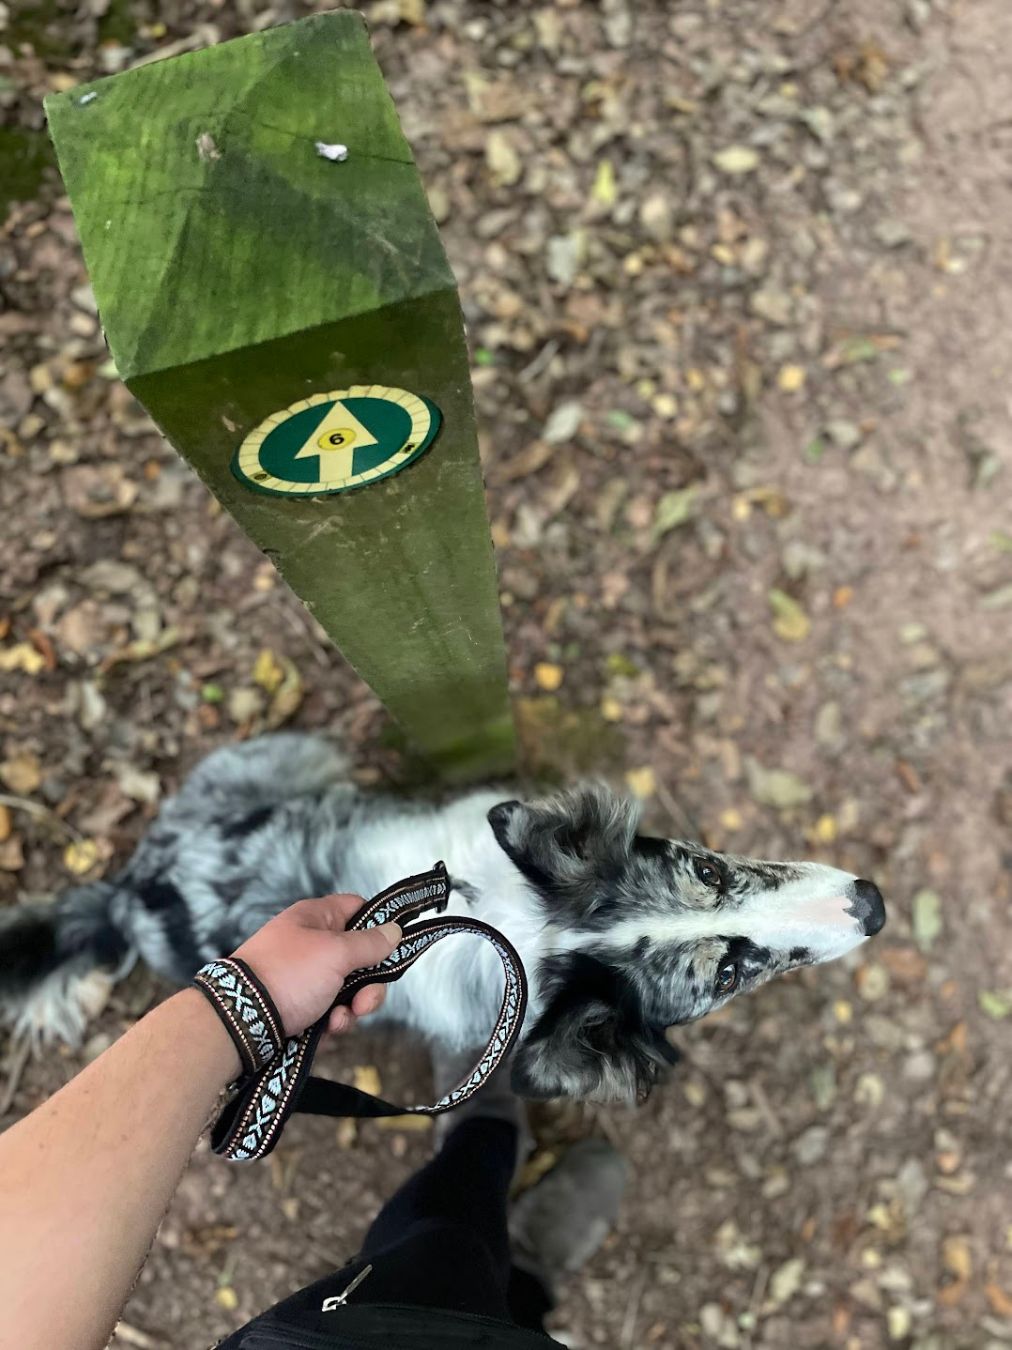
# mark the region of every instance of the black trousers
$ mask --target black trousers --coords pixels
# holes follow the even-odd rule
[[[507,1226],[507,1203],[516,1163],[517,1129],[505,1121],[473,1117],[452,1130],[438,1154],[398,1190],[373,1221],[359,1254],[343,1269],[312,1284],[275,1306],[266,1316],[303,1331],[328,1333],[333,1323],[321,1308],[326,1299],[341,1294],[365,1265],[373,1269],[349,1298],[349,1305],[398,1304],[475,1314],[545,1334],[542,1320],[553,1304],[545,1288],[533,1275],[512,1266]],[[239,1350],[256,1321],[223,1342],[220,1350]]]

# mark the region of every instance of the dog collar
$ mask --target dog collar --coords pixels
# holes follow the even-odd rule
[[[290,1114],[300,1112],[335,1117],[384,1117],[412,1114],[431,1116],[453,1109],[474,1095],[507,1057],[521,1028],[527,1004],[527,980],[520,957],[510,942],[492,926],[468,916],[452,916],[406,923],[428,910],[445,911],[451,885],[442,861],[429,872],[399,881],[368,901],[346,927],[357,931],[395,920],[402,928],[402,942],[378,965],[351,973],[327,1013],[298,1037],[290,1037],[264,1066],[239,1080],[234,1094],[219,1116],[211,1134],[212,1151],[234,1162],[250,1162],[264,1157],[274,1149]],[[504,996],[492,1034],[472,1071],[433,1105],[398,1106],[346,1084],[311,1076],[312,1062],[334,1006],[350,1005],[356,992],[367,985],[398,980],[422,955],[444,938],[468,933],[490,943],[502,962],[505,975]]]

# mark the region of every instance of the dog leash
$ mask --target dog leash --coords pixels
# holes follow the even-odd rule
[[[351,973],[327,1013],[298,1037],[290,1037],[263,1067],[239,1080],[236,1091],[219,1116],[211,1134],[212,1151],[234,1162],[247,1162],[263,1158],[273,1150],[290,1115],[299,1112],[335,1117],[373,1118],[412,1114],[435,1116],[460,1105],[476,1093],[509,1054],[521,1027],[527,1004],[527,982],[522,962],[512,944],[492,926],[465,915],[408,922],[428,910],[445,911],[451,886],[442,861],[429,872],[401,880],[368,901],[347,925],[349,930],[361,930],[396,920],[404,934],[398,947],[378,965]],[[395,982],[425,953],[444,938],[466,934],[477,936],[490,943],[501,960],[505,974],[504,996],[493,1031],[474,1069],[433,1105],[398,1106],[346,1084],[311,1076],[312,1062],[331,1013],[338,1005],[350,1005],[356,992],[368,984]],[[266,1021],[275,1010],[264,990],[255,989]],[[230,980],[229,963],[221,962],[219,979]],[[216,969],[214,962],[197,976]],[[248,1023],[253,1015],[247,1010],[243,1015]]]

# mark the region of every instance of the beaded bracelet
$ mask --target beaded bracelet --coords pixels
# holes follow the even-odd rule
[[[243,1077],[248,1077],[257,1072],[280,1052],[286,1040],[280,1016],[268,992],[244,962],[234,958],[222,958],[204,965],[195,975],[192,984],[205,995],[228,1031],[240,1056]]]

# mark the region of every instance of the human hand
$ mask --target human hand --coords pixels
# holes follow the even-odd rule
[[[366,901],[355,895],[335,895],[296,902],[267,922],[232,954],[246,963],[270,993],[288,1035],[298,1035],[326,1013],[350,972],[378,964],[396,948],[402,938],[399,926],[392,922],[370,929],[348,932],[345,927]],[[383,1002],[386,987],[374,983],[357,991],[350,1007],[334,1008],[327,1027],[332,1032],[348,1031],[359,1017],[375,1012]]]

